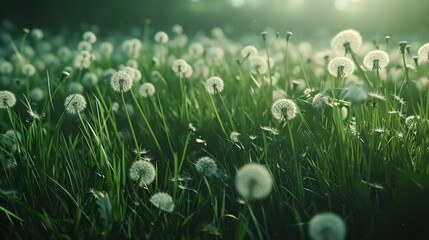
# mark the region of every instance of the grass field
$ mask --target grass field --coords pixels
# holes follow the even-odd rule
[[[429,144],[428,45],[423,45],[428,39],[406,42],[388,37],[375,41],[361,37],[356,30],[347,30],[315,43],[299,39],[290,32],[265,32],[241,39],[229,39],[219,27],[207,35],[186,36],[177,25],[168,34],[145,27],[129,35],[93,31],[55,35],[35,29],[9,33],[3,28],[0,52],[0,161],[0,235],[5,239],[244,239],[424,239],[429,232]],[[322,213],[333,213],[336,220],[324,219]],[[308,223],[316,215],[324,221]]]

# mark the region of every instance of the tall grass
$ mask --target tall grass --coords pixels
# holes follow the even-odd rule
[[[93,238],[100,239],[136,238],[147,239],[203,239],[218,238],[241,239],[308,239],[307,229],[310,218],[320,212],[334,212],[343,218],[347,227],[347,239],[423,239],[428,232],[427,224],[429,192],[429,96],[427,87],[421,88],[416,83],[427,76],[429,65],[424,62],[414,71],[401,65],[411,61],[411,56],[394,54],[399,48],[392,49],[390,65],[376,74],[359,66],[359,82],[365,92],[376,92],[373,83],[383,81],[376,91],[383,99],[370,96],[358,104],[342,97],[346,88],[353,84],[351,79],[329,77],[325,62],[320,65],[312,60],[318,52],[312,48],[307,56],[299,49],[299,37],[276,40],[273,34],[265,35],[262,43],[257,33],[252,44],[261,48],[261,56],[274,60],[267,74],[254,74],[243,64],[237,64],[241,42],[223,38],[198,37],[189,39],[193,42],[201,42],[207,49],[215,46],[224,49],[224,56],[219,60],[206,55],[195,58],[187,53],[188,42],[181,46],[179,34],[161,47],[146,36],[138,53],[129,56],[121,43],[131,37],[115,35],[109,38],[115,49],[113,55],[102,58],[96,42],[91,53],[97,56],[88,68],[73,67],[73,57],[81,53],[76,49],[78,39],[64,35],[57,37],[64,41],[51,42],[49,37],[36,43],[24,35],[13,33],[10,39],[2,45],[1,61],[13,62],[14,70],[10,73],[1,73],[2,88],[13,92],[19,101],[12,109],[0,109],[0,133],[13,129],[14,135],[3,135],[0,147],[0,232],[4,239],[46,238],[73,239]],[[234,189],[234,177],[237,169],[250,161],[268,167],[274,181],[272,193],[266,199],[247,202]],[[135,82],[131,92],[115,93],[109,85],[110,77],[104,70],[111,68],[117,70],[130,59],[136,60],[143,79]],[[81,83],[84,72],[95,72],[99,78],[96,86],[85,86],[83,93],[88,103],[87,109],[76,115],[68,114],[64,108],[64,98],[70,94],[69,82]],[[299,108],[299,116],[289,121],[279,121],[273,118],[270,110],[276,90],[285,90],[284,94],[295,101]],[[155,182],[142,188],[129,179],[128,172],[132,162],[144,158],[156,166]],[[195,162],[202,156],[209,156],[217,162],[220,171],[214,176],[205,178],[195,170]],[[175,207],[172,213],[165,212],[150,203],[149,198],[158,191],[172,195]],[[185,58],[194,69],[191,77],[177,76],[170,68],[175,58]],[[209,76],[220,76],[226,84],[222,93],[211,95],[205,91],[204,84]],[[37,67],[37,73],[25,81],[25,87],[18,85],[13,79],[22,77],[20,59]],[[156,88],[155,95],[145,98],[138,95],[138,88],[142,82],[152,82]],[[40,87],[46,95],[38,103],[31,95],[31,89]],[[64,58],[57,55],[59,47],[69,47],[72,57]],[[321,107],[315,107],[314,95],[324,92],[324,101]],[[303,89],[293,85],[291,79],[306,79]],[[72,72],[70,78],[61,81],[61,72],[65,69]],[[228,137],[232,130],[240,133],[238,143]],[[152,57],[161,53],[159,64],[152,64]],[[408,116],[416,116],[414,124],[405,124]],[[353,61],[360,65],[358,53],[353,53]],[[24,49],[33,48],[33,55]],[[280,76],[276,85],[275,72]],[[322,41],[328,47],[329,38]],[[342,107],[349,113],[344,115]]]

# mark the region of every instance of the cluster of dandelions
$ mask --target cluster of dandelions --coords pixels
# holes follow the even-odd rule
[[[321,213],[316,215],[310,220],[309,225],[309,235],[312,240],[344,240],[346,236],[346,226],[342,218],[333,213],[327,212],[325,213]]]
[[[253,163],[245,165],[238,170],[236,175],[235,182],[236,189],[243,198],[247,200],[255,200],[262,199],[266,197],[271,193],[272,187],[273,182],[271,174],[267,168],[259,164]]]
[[[64,105],[67,112],[71,114],[77,114],[81,112],[86,108],[87,104],[85,98],[80,94],[73,94],[66,97]]]
[[[12,92],[5,90],[4,91],[0,91],[0,109],[5,109],[13,107],[16,103],[16,99],[15,95]]]
[[[280,99],[273,103],[273,104],[271,108],[271,111],[274,118],[281,121],[286,120],[291,120],[295,118],[297,116],[298,112],[298,107],[296,103],[293,100],[289,99]]]
[[[129,175],[131,180],[137,182],[140,187],[145,187],[150,184],[155,180],[156,174],[155,168],[151,162],[143,160],[138,160],[133,163],[129,169]]]

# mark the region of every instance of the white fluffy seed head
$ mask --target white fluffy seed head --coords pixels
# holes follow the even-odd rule
[[[417,54],[419,58],[420,60],[421,58],[421,62],[427,62],[429,59],[429,43],[425,43],[427,44],[422,45],[418,50]]]
[[[238,143],[240,141],[239,138],[239,137],[241,134],[235,131],[234,131],[230,133],[230,138],[233,142]]]
[[[263,74],[267,73],[268,69],[268,64],[266,60],[264,58],[260,57],[253,57],[249,59],[249,66],[252,73],[257,74]]]
[[[6,90],[2,91],[0,91],[0,109],[4,109],[13,107],[16,103],[16,99],[15,95],[11,92]]]
[[[155,194],[150,198],[150,201],[153,205],[162,210],[168,212],[172,212],[174,209],[174,203],[172,198],[169,194],[161,192],[159,192]]]
[[[85,41],[91,44],[94,44],[96,42],[97,38],[95,34],[96,33],[94,33],[90,31],[87,31],[83,33],[82,38]]]
[[[244,47],[241,50],[241,55],[243,58],[250,57],[254,57],[258,55],[258,50],[255,46],[251,45],[248,45]]]
[[[8,74],[12,73],[13,69],[13,65],[9,62],[5,61],[1,61],[0,64],[0,72],[4,74]]]
[[[206,91],[210,94],[214,94],[222,92],[224,88],[224,83],[222,79],[220,77],[214,76],[215,77],[211,77],[206,81],[205,86]]]
[[[271,193],[273,180],[271,175],[267,168],[259,164],[252,163],[242,166],[237,172],[235,181],[235,185],[238,192],[243,197],[247,200],[253,200],[262,199],[266,197]]]
[[[374,50],[370,52],[364,57],[363,63],[366,68],[370,70],[374,70],[382,68],[384,68],[388,65],[389,61],[389,57],[387,53],[383,51],[379,50]]]
[[[183,59],[177,59],[173,61],[172,65],[172,69],[177,75],[182,74],[183,74],[187,71],[189,66],[187,62]]]
[[[336,57],[329,62],[328,66],[328,70],[331,75],[335,77],[344,77],[344,78],[349,76],[353,73],[354,69],[354,65],[352,61],[348,58],[344,57]]]
[[[80,94],[73,94],[66,97],[64,105],[66,109],[67,112],[71,114],[76,114],[81,112],[86,108],[87,104],[85,98]]]
[[[202,56],[204,52],[204,47],[201,43],[195,42],[190,45],[188,49],[188,54],[193,58],[197,58]]]
[[[35,67],[31,64],[25,64],[21,67],[21,71],[23,75],[28,77],[33,76],[36,72],[36,71]]]
[[[337,215],[333,213],[327,212],[329,213],[321,213],[316,215],[310,220],[309,225],[309,235],[312,240],[324,240],[328,239],[333,240],[341,240],[345,239],[346,233],[346,226],[342,218]]]
[[[117,92],[126,92],[130,90],[133,84],[133,80],[131,78],[126,72],[122,71],[119,71],[112,75],[110,84],[111,84],[112,89]]]
[[[346,51],[345,45],[348,45],[354,52],[358,50],[362,45],[363,41],[361,36],[359,32],[353,29],[348,29],[340,32],[335,35],[331,41],[331,46],[337,55],[345,55]]]
[[[164,31],[161,31],[157,32],[154,36],[154,38],[155,42],[159,43],[164,44],[168,42],[169,38],[167,34],[168,33],[162,32]]]
[[[202,157],[198,159],[195,165],[197,171],[203,175],[209,177],[216,176],[218,169],[216,162],[210,157],[209,157],[205,156],[207,157]]]
[[[144,187],[152,183],[155,179],[156,173],[155,168],[150,162],[143,160],[138,160],[140,161],[135,161],[131,166],[129,170],[129,174],[130,178],[132,181],[136,181],[140,187]]]
[[[140,86],[139,91],[140,96],[145,97],[149,97],[154,95],[155,91],[155,87],[152,83],[146,82]]]
[[[287,120],[291,120],[297,116],[298,112],[298,107],[294,101],[290,99],[280,99],[273,103],[273,104],[271,108],[271,111],[274,118],[280,121]]]

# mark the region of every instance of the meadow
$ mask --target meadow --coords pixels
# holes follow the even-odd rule
[[[429,231],[429,124],[428,65],[429,49],[428,39],[407,41],[386,36],[375,41],[352,29],[347,29],[315,43],[298,38],[291,32],[277,32],[272,30],[233,40],[220,28],[214,28],[210,33],[189,35],[179,24],[164,32],[151,28],[148,24],[129,34],[104,32],[97,29],[56,34],[38,29],[9,30],[1,28],[0,67],[0,233],[2,239],[323,239],[425,239]]]

